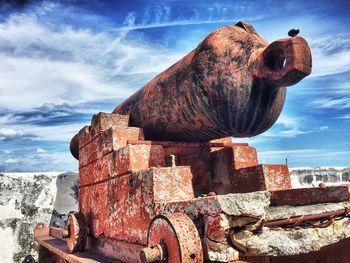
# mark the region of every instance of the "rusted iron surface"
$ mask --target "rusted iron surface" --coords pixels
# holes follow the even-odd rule
[[[46,225],[45,223],[40,222],[38,223],[37,224],[34,229],[34,237],[47,236],[49,235],[49,229]]]
[[[268,190],[269,191],[291,189],[291,180],[290,182],[288,167],[285,165],[272,165],[260,164],[262,165],[253,166],[245,168],[239,169],[235,174],[233,185],[234,192],[247,192]]]
[[[195,195],[197,196],[201,194],[209,192],[210,176],[210,172],[211,168],[210,166],[211,156],[211,151],[209,147],[188,147],[175,146],[171,147],[165,148],[165,153],[168,155],[174,155],[175,157],[176,165],[181,166],[189,166],[191,170],[192,176],[192,185]]]
[[[102,263],[100,262],[107,263],[122,263],[121,261],[111,258],[100,255],[102,254],[98,254],[91,252],[81,252],[73,254],[70,251],[65,241],[49,236],[42,236],[35,239],[39,245],[39,263],[47,263],[51,262],[64,263]]]
[[[79,163],[79,167],[83,167],[89,164],[114,150],[117,150],[127,145],[127,137],[130,141],[131,139],[138,140],[143,138],[142,130],[139,128],[127,127],[129,128],[111,127],[93,138],[85,144],[80,143],[80,149],[79,156],[80,154]]]
[[[163,148],[157,145],[128,145],[125,147],[121,148],[117,151],[111,152],[96,160],[84,166],[79,169],[79,185],[82,186],[98,182],[112,177],[144,169],[148,169],[150,167],[157,167],[165,165],[165,156]],[[95,171],[100,171],[97,173],[93,172]]]
[[[69,237],[69,231],[66,229],[57,228],[53,227],[50,227],[49,231],[49,235],[58,239],[63,239]]]
[[[165,254],[164,257],[169,263],[185,262],[192,263],[190,262],[197,263],[203,262],[203,254],[201,240],[196,227],[188,216],[182,213],[175,213],[175,214],[163,216],[158,216],[153,219],[148,230],[148,247],[151,248],[160,245]]]
[[[67,245],[71,253],[72,252],[76,252],[85,250],[87,239],[87,228],[85,220],[83,214],[79,213],[75,212],[77,213],[70,213],[67,220],[67,226],[68,232],[67,241]],[[63,233],[62,236],[63,238]]]
[[[286,92],[285,87],[295,84],[311,73],[311,54],[307,42],[299,36],[277,40],[269,45],[249,24],[241,22],[233,26],[226,26],[212,32],[189,54],[152,80],[115,109],[114,113],[130,115],[130,125],[144,128],[146,138],[153,140],[196,141],[206,141],[227,136],[246,137],[259,134],[271,127],[278,117],[283,106]]]
[[[107,181],[86,187],[80,187],[79,192],[79,204],[80,210],[85,216],[88,222],[92,225],[91,230],[92,235],[96,238],[103,234],[109,237],[130,242],[142,244],[146,244],[146,235],[149,224],[154,214],[152,207],[152,202],[165,202],[174,201],[193,200],[194,196],[190,182],[191,182],[192,175],[188,167],[163,167],[161,168],[153,168],[113,178]]]
[[[97,135],[111,127],[128,127],[129,118],[127,115],[123,115],[104,113],[101,112],[96,115],[94,115],[91,121],[91,126],[86,126],[81,130],[79,134],[75,135],[72,139],[70,145],[70,150],[73,156],[77,159],[79,159],[79,149],[83,146],[88,142],[89,142]]]
[[[93,239],[91,251],[109,258],[116,258],[123,262],[131,262],[136,263],[140,262],[139,256],[141,251],[145,246],[138,244],[121,241],[116,239],[112,239],[105,236],[101,236],[97,239]]]
[[[280,206],[283,205],[305,205],[318,203],[335,202],[339,202],[348,201],[350,198],[350,194],[348,186],[330,186],[328,187],[302,188],[298,189],[280,190],[272,191],[271,201],[272,205]]]
[[[244,254],[246,254],[248,252],[247,247],[243,244],[236,240],[234,234],[235,234],[234,231],[231,231],[230,236],[232,244],[232,246],[240,252]]]

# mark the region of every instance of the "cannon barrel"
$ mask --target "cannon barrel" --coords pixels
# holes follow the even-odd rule
[[[285,39],[277,40],[269,45],[248,23],[240,22],[233,26],[225,26],[214,31],[210,34],[191,52],[172,66],[157,76],[116,108],[113,113],[130,114],[130,125],[143,128],[147,139],[156,140],[189,141],[207,141],[228,136],[239,137],[249,137],[262,133],[271,127],[277,119],[283,107],[286,93],[285,87],[293,85],[311,73],[311,53],[307,43],[303,38],[297,36]]]
[[[143,128],[146,140],[191,141],[203,142],[228,136],[239,137],[249,137],[260,134],[270,128],[276,121],[282,110],[285,99],[287,86],[293,85],[311,73],[311,52],[305,39],[294,34],[289,38],[282,39],[275,41],[270,44],[260,36],[250,24],[243,22],[239,22],[233,26],[225,26],[210,33],[194,50],[163,72],[157,76],[114,109],[113,113],[129,115],[129,125]]]

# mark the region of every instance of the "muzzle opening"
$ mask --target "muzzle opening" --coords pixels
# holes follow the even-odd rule
[[[266,66],[268,68],[273,71],[281,71],[286,65],[287,59],[285,54],[283,50],[281,49],[274,49],[267,52],[267,53],[264,58],[264,63]]]

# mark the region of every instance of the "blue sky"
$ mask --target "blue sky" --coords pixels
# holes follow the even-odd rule
[[[296,26],[301,29],[300,35],[306,38],[311,48],[313,57],[313,73],[297,85],[288,88],[287,100],[283,112],[273,128],[261,135],[252,138],[236,140],[248,142],[258,150],[260,161],[266,163],[284,163],[287,157],[290,167],[307,166],[350,166],[350,18],[348,1],[182,1],[147,1],[143,0],[127,1],[22,1],[1,1],[0,6],[0,171],[56,171],[77,170],[77,162],[70,154],[68,148],[70,139],[80,128],[89,123],[92,115],[100,111],[110,112],[126,97],[193,49],[209,33],[220,26],[233,24],[240,20],[251,22],[258,32],[270,42],[287,36],[288,30]]]

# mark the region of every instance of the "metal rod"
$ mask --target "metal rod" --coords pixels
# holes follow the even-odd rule
[[[294,224],[298,222],[302,222],[314,220],[331,217],[338,216],[347,215],[349,212],[350,207],[346,207],[346,208],[339,210],[334,211],[308,215],[298,216],[285,219],[272,220],[264,222],[263,226],[268,227],[278,226],[285,225]]]

